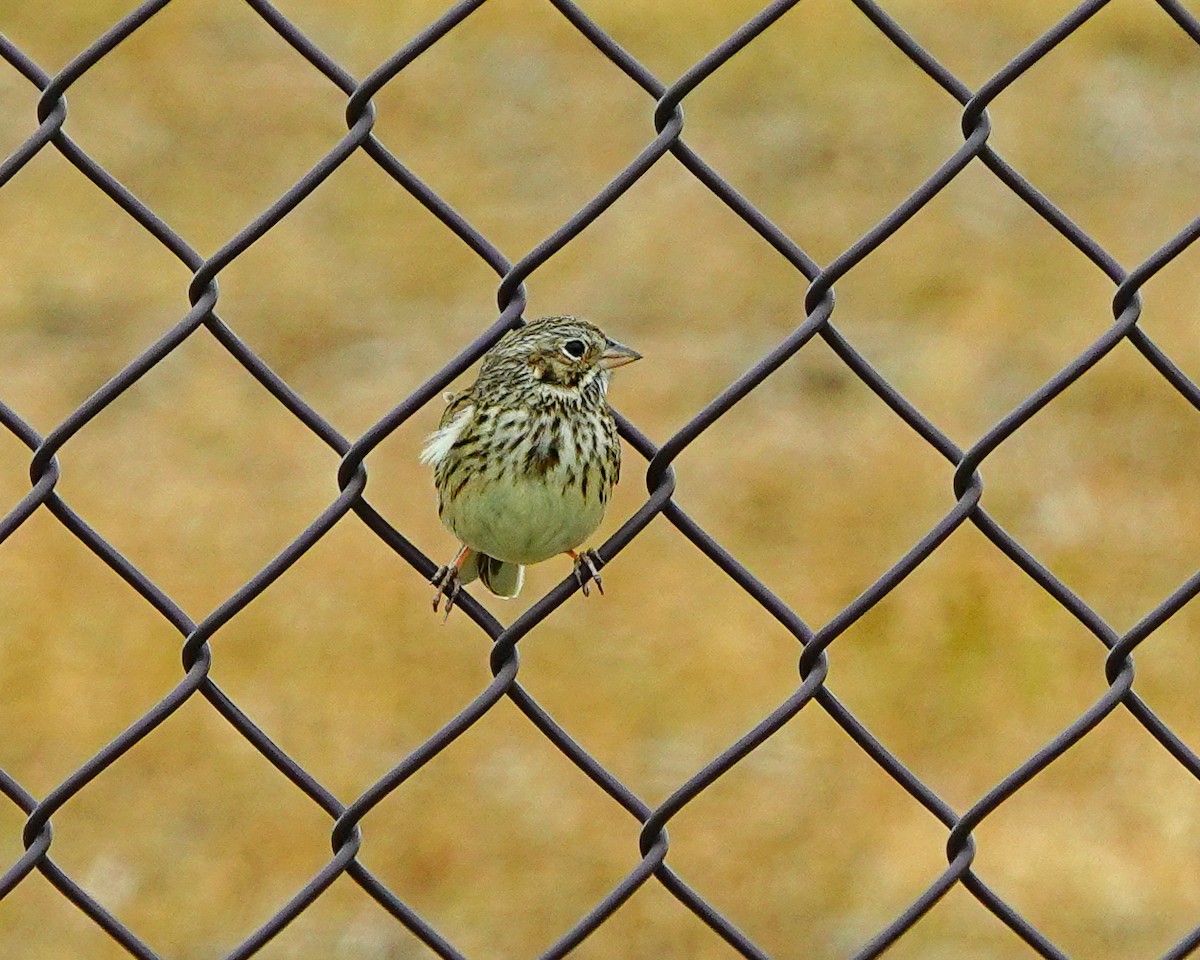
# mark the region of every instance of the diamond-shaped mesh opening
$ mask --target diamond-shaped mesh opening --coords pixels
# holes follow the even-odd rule
[[[0,232],[0,262],[4,264],[5,280],[0,298],[5,318],[0,335],[0,398],[33,425],[45,430],[62,420],[82,401],[162,333],[163,328],[183,314],[187,304],[182,288],[189,272],[53,149],[42,149],[0,191],[0,220],[17,226]]]
[[[342,97],[244,4],[170,3],[69,89],[67,131],[101,163],[203,252],[213,250],[300,176],[345,133]],[[186,65],[181,64],[179,50],[186,50]]]
[[[838,284],[834,322],[894,386],[959,444],[970,444],[1096,338],[1111,322],[1112,283],[982,165],[973,163],[910,221]],[[1022,238],[1020,245],[1009,242],[1014,234]]]
[[[477,692],[480,679],[479,658],[488,641],[453,619],[435,635],[426,620],[429,587],[359,524],[341,524],[220,632],[214,674],[228,694],[278,743],[339,796],[352,796],[439,729]],[[410,678],[403,687],[397,687],[396,675]]]
[[[185,954],[199,943],[227,951],[280,907],[326,860],[329,846],[322,835],[327,816],[268,766],[265,760],[197,697],[76,796],[57,816],[54,854],[60,864],[135,929],[155,929],[155,947],[169,955]],[[177,854],[168,864],[157,853],[166,844]],[[164,906],[194,899],[188,910],[171,910]],[[92,829],[97,822],[107,825],[103,832]]]
[[[1195,471],[1191,453],[1200,443],[1200,424],[1186,400],[1168,386],[1132,347],[1124,343],[992,455],[984,468],[988,483],[987,501],[1000,522],[1116,626],[1128,628],[1200,566],[1200,538],[1194,493]]]
[[[996,146],[1049,196],[1124,262],[1137,262],[1187,223],[1200,203],[1195,144],[1200,134],[1200,110],[1197,106],[1200,48],[1171,18],[1153,4],[1141,11],[1136,4],[1116,2],[1108,5],[997,100],[992,112],[997,125]]]
[[[908,194],[962,142],[956,127],[957,105],[852,7],[841,0],[819,0],[801,4],[722,68],[689,99],[686,137],[760,208],[788,230],[820,262],[836,256]]]
[[[280,548],[280,533],[296,535],[328,504],[330,491],[326,470],[337,456],[277,404],[203,331],[199,331],[105,410],[62,451],[63,477],[57,489],[85,516],[108,518],[98,530],[192,614],[202,616],[263,566]],[[203,574],[206,563],[215,563],[224,573],[218,578]],[[216,463],[215,469],[203,470],[202,463]]]
[[[621,338],[647,356],[669,357],[674,376],[634,389],[628,385],[637,367],[618,371],[611,386],[611,400],[650,436],[660,440],[679,429],[700,408],[799,325],[804,316],[803,298],[809,282],[746,227],[745,223],[676,163],[658,163],[593,225],[537,271],[538,283],[530,288],[530,315],[554,312],[555,304],[568,304],[606,328],[621,329]],[[626,482],[645,490],[632,460]]]
[[[760,578],[816,623],[833,616],[910,549],[953,505],[950,465],[910,430],[834,356],[825,343],[816,340],[688,447],[679,460],[678,501]],[[726,484],[737,477],[738,497],[728,497]],[[826,523],[839,533],[825,535]]]
[[[465,951],[474,956],[534,955],[562,934],[638,861],[637,852],[619,842],[634,822],[581,775],[508,704],[501,704],[437,759],[394,792],[362,824],[368,845],[363,862]],[[589,849],[576,843],[583,833],[600,841]]]
[[[502,5],[485,4],[380,94],[378,134],[386,143],[402,144],[405,161],[503,250],[518,253],[543,238],[635,157],[652,132],[644,121],[648,98],[634,86],[621,83],[615,68],[546,4],[531,0],[506,0]],[[459,131],[454,137],[443,136],[447,128]]]
[[[364,154],[354,153],[332,179],[220,274],[222,314],[254,350],[340,429],[355,434],[364,430],[444,363],[446,350],[468,345],[479,332],[475,318],[494,309],[494,273]],[[390,479],[373,477],[373,492]],[[421,414],[422,430],[437,420]]]
[[[30,518],[0,549],[0,577],[6,585],[0,603],[0,683],[9,694],[0,699],[0,725],[14,733],[0,743],[0,766],[30,790],[45,791],[61,781],[77,766],[150,708],[178,678],[178,634],[135,593],[43,510]]]
[[[966,807],[1026,757],[1044,744],[1094,701],[1106,650],[1068,611],[994,550],[979,532],[969,527],[956,532],[922,567],[842,636],[831,652],[831,683],[857,715],[915,772],[952,804]]]
[[[942,828],[822,712],[804,713],[696,799],[673,822],[672,861],[685,875],[695,877],[699,890],[746,929],[770,955],[787,955],[794,944],[809,938],[817,944],[866,939],[903,909],[945,865],[938,841]]]
[[[661,801],[689,776],[794,689],[798,645],[793,637],[666,523],[656,522],[605,571],[605,592],[625,596],[649,620],[672,619],[672,633],[648,633],[621,611],[578,595],[554,614],[522,653],[531,693],[595,756],[648,802]],[[696,601],[680,605],[678,598],[695,592]],[[658,678],[670,675],[673,681],[665,692]],[[658,571],[652,579],[643,574],[648,565]],[[549,586],[553,574],[535,582]]]
[[[1004,805],[978,829],[979,869],[1069,954],[1113,958],[1140,954],[1163,955],[1193,923],[1200,906],[1192,826],[1200,815],[1200,789],[1192,778],[1128,715],[1118,712]],[[1080,910],[1056,910],[1054,901],[1080,904]],[[1126,778],[1139,784],[1137,791],[1123,788]],[[1047,806],[1059,811],[1053,819],[1044,815]]]

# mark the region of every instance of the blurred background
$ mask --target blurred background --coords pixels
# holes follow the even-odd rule
[[[336,496],[336,459],[201,330],[65,446],[59,493],[197,620],[255,573]],[[495,319],[495,275],[361,153],[220,276],[222,318],[346,436],[357,437]],[[829,686],[926,784],[963,811],[1104,692],[1104,647],[968,525],[831,648]],[[796,688],[798,643],[661,518],[605,569],[606,596],[572,599],[521,643],[521,682],[580,742],[647,802],[655,805]],[[682,453],[677,501],[814,627],[824,623],[907,551],[952,506],[951,467],[888,410],[816,341]],[[350,516],[213,640],[213,678],[293,757],[348,802],[448,720],[488,682],[488,640],[462,615],[440,626],[425,581]],[[957,444],[968,446],[1109,325],[1112,283],[976,162],[837,287],[837,327]],[[55,815],[54,859],[163,956],[184,960],[221,956],[278,908],[329,858],[328,820],[197,697]],[[70,88],[67,132],[204,254],[212,253],[303,174],[344,133],[344,97],[241,3],[177,0]],[[492,0],[378,94],[377,135],[514,261],[556,228],[652,139],[652,102],[541,0]],[[961,143],[958,107],[844,0],[805,0],[686,99],[686,140],[822,263],[828,263],[911,192]],[[672,821],[670,863],[774,957],[845,958],[902,910],[944,867],[945,831],[813,705]],[[504,702],[366,818],[364,862],[467,955],[485,960],[536,956],[637,863],[637,826]],[[668,156],[593,226],[529,278],[530,315],[580,312],[646,355],[615,379],[612,401],[659,443],[801,322],[806,281]],[[1127,629],[1200,566],[1200,417],[1125,343],[986,460],[984,506],[1119,631]],[[1157,957],[1200,920],[1200,787],[1121,710],[979,827],[976,872],[1073,958]],[[1130,268],[1200,211],[1200,50],[1151,2],[1115,0],[992,105],[993,146]],[[50,148],[0,191],[0,397],[44,434],[186,312],[187,270]],[[180,678],[177,634],[43,509],[0,548],[0,766],[41,797],[152,705]],[[976,88],[1072,7],[1062,0],[888,0],[887,9],[964,82]],[[759,9],[759,0],[592,0],[583,7],[658,76],[670,82]],[[357,77],[363,77],[447,7],[447,0],[279,1],[280,10]],[[384,960],[433,956],[344,877],[260,956]],[[728,958],[733,952],[652,881],[576,952],[582,958]],[[126,956],[36,873],[0,904],[0,955],[24,960]],[[453,554],[417,451],[441,411],[432,403],[369,458],[371,501],[434,559]],[[1195,603],[1139,648],[1137,689],[1186,741],[1200,746]],[[5,0],[0,29],[52,74],[128,10],[123,0],[62,5]],[[1032,952],[958,888],[888,954],[902,959],[1025,958]],[[1143,326],[1192,378],[1200,377],[1200,249],[1192,248],[1146,286]],[[0,154],[7,156],[35,129],[36,90],[0,66]],[[0,434],[0,512],[28,491],[28,450]],[[630,450],[605,537],[644,501],[644,463]],[[535,568],[519,601],[489,604],[506,623],[569,572],[565,561]],[[23,814],[0,803],[0,866],[19,857]]]

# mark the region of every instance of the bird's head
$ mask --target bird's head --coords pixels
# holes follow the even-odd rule
[[[603,398],[612,369],[642,358],[639,353],[609,338],[595,325],[576,317],[556,316],[537,319],[507,333],[485,357],[480,377],[502,379],[557,393],[591,393],[594,389]]]

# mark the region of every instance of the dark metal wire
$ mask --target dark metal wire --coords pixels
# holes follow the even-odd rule
[[[121,20],[53,77],[0,34],[0,56],[41,91],[35,132],[0,164],[0,189],[49,144],[192,271],[187,314],[44,437],[0,401],[0,424],[31,450],[31,490],[0,519],[0,543],[42,506],[180,632],[184,676],[156,705],[39,800],[0,769],[0,792],[26,814],[23,855],[0,875],[0,899],[36,870],[135,958],[155,960],[161,956],[61,869],[50,856],[53,814],[197,693],[331,819],[332,857],[310,881],[226,957],[250,958],[345,873],[431,951],[448,960],[466,960],[461,952],[358,862],[362,818],[506,697],[562,754],[639,823],[639,863],[541,957],[565,957],[652,877],[742,956],[762,960],[769,956],[669,866],[667,824],[688,804],[813,701],[912,798],[947,828],[946,867],[904,911],[853,955],[858,960],[880,956],[952,888],[960,884],[1040,957],[1068,957],[973,872],[975,827],[1121,706],[1178,762],[1200,779],[1200,759],[1133,690],[1133,650],[1200,591],[1198,572],[1122,636],[998,524],[982,506],[982,465],[989,455],[1122,341],[1127,339],[1181,396],[1200,410],[1200,390],[1139,327],[1142,286],[1200,236],[1200,217],[1129,271],[1000,156],[989,143],[988,105],[1108,2],[1089,0],[1076,7],[974,92],[956,78],[873,0],[851,0],[860,12],[921,71],[961,105],[964,143],[899,206],[823,268],[682,140],[684,98],[799,2],[778,0],[766,7],[669,85],[661,82],[570,0],[547,2],[653,101],[654,139],[588,203],[524,256],[513,263],[409,169],[373,134],[375,94],[486,2],[462,0],[359,82],[266,0],[245,1],[295,51],[347,96],[345,136],[293,186],[207,260],[65,133],[68,88],[170,2],[149,0]],[[466,594],[459,605],[490,639],[491,682],[448,723],[358,797],[344,804],[273,742],[210,678],[213,636],[350,512],[425,577],[436,567],[365,499],[367,455],[523,319],[525,282],[669,153],[809,281],[802,323],[658,448],[621,416],[621,434],[647,461],[648,499],[598,551],[602,564],[610,562],[660,514],[800,641],[799,684],[768,716],[682,784],[658,808],[649,806],[584,750],[518,682],[518,642],[579,587],[567,577],[506,628]],[[268,392],[340,457],[337,498],[272,560],[201,622],[194,622],[167,594],[85,522],[56,492],[61,448],[112,401],[202,327]],[[360,149],[498,274],[498,317],[477,339],[356,440],[345,438],[256,355],[217,315],[218,276]],[[899,561],[827,623],[814,630],[675,503],[673,462],[690,443],[817,336],[905,423],[950,463],[954,505]],[[965,522],[972,525],[1103,644],[1106,690],[1085,712],[964,812],[958,813],[901,763],[838,699],[828,685],[829,649],[837,638],[896,587]],[[1088,347],[964,451],[894,389],[833,325],[834,287],[975,160],[981,163],[1113,282],[1112,322]],[[1188,37],[1200,44],[1200,21],[1176,0],[1155,2]],[[1162,955],[1162,960],[1186,958],[1200,945],[1200,924]]]

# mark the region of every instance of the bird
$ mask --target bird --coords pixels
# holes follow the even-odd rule
[[[620,442],[607,395],[612,370],[642,358],[640,353],[612,339],[592,323],[575,316],[547,316],[508,330],[484,356],[476,382],[462,392],[444,394],[447,404],[437,428],[427,439],[419,460],[433,467],[440,520],[461,544],[453,560],[433,574],[433,610],[445,598],[444,623],[463,585],[478,579],[492,593],[507,600],[519,595],[526,567],[563,553],[573,559],[575,575],[586,597],[590,580],[604,593],[594,551],[578,549],[600,525],[620,470]]]

